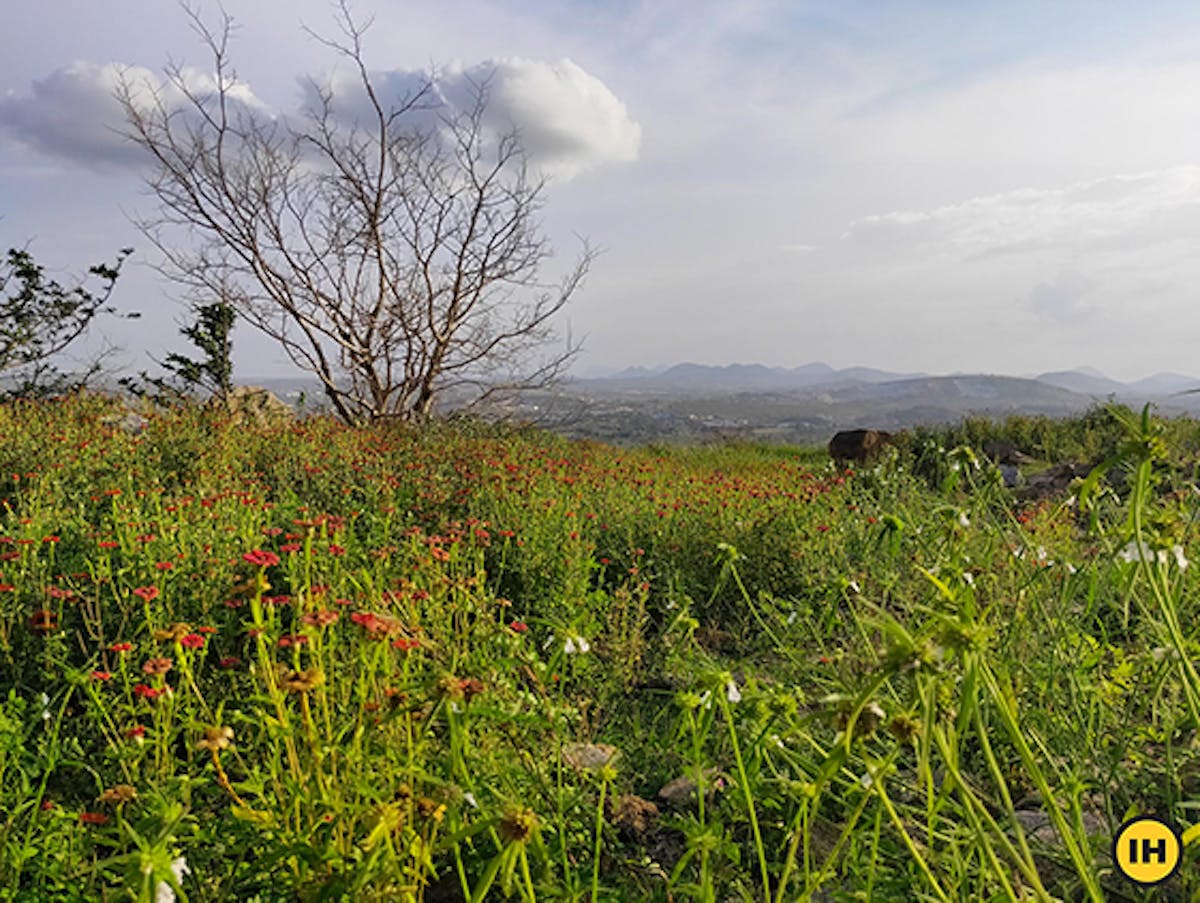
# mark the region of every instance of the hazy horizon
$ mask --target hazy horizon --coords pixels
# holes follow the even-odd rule
[[[359,14],[377,16],[365,42],[371,68],[402,78],[436,62],[446,83],[495,69],[499,113],[522,128],[534,159],[553,179],[542,220],[565,265],[583,234],[604,250],[561,325],[587,342],[577,373],[674,363],[863,366],[899,371],[1031,374],[1090,366],[1124,383],[1162,372],[1188,373],[1200,342],[1200,259],[1190,243],[1200,224],[1200,124],[1192,110],[1200,85],[1200,7],[1171,1],[1102,9],[1088,3],[989,2],[958,6],[881,2],[602,0],[575,3],[504,0],[353,5]],[[79,273],[129,244],[137,248],[112,300],[142,319],[104,322],[101,331],[135,371],[184,346],[177,329],[183,310],[151,267],[156,258],[128,217],[152,209],[141,183],[144,162],[117,138],[111,91],[119,66],[141,67],[149,79],[169,60],[192,65],[202,79],[207,59],[179,7],[154,0],[53,0],[9,15],[0,58],[0,248],[27,246],[55,275]],[[241,23],[230,53],[251,98],[273,112],[296,109],[302,75],[328,76],[335,59],[301,29],[332,30],[331,6],[322,0],[285,3],[227,0],[225,7]],[[290,374],[283,353],[242,325],[234,335],[239,378]],[[199,7],[211,22],[217,6],[206,0]]]

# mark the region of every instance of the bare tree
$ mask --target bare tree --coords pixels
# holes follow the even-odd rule
[[[164,270],[197,298],[227,298],[241,318],[279,342],[294,363],[318,377],[332,406],[346,422],[427,418],[438,396],[452,391],[479,401],[502,391],[545,386],[561,374],[579,348],[570,342],[547,354],[554,337],[553,321],[580,285],[594,256],[587,244],[566,277],[551,285],[538,280],[551,251],[538,222],[546,182],[532,173],[517,130],[498,133],[486,126],[489,81],[474,82],[466,105],[439,102],[432,77],[392,102],[365,63],[362,40],[368,24],[357,24],[344,1],[338,5],[340,38],[315,38],[351,63],[361,95],[351,116],[331,86],[310,81],[310,101],[299,118],[273,117],[249,100],[229,61],[230,16],[212,30],[187,6],[191,23],[212,55],[212,81],[201,81],[177,64],[167,66],[165,91],[125,81],[118,93],[132,140],[148,151],[157,165],[148,183],[160,205],[156,216],[139,224],[164,255]],[[173,241],[181,231],[188,245]]]

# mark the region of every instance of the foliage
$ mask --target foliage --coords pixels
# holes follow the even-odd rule
[[[10,249],[0,268],[0,371],[12,384],[5,392],[10,397],[27,397],[65,393],[86,385],[100,370],[100,361],[93,361],[83,374],[65,374],[50,361],[85,333],[97,313],[114,311],[108,301],[124,260],[133,250],[127,248],[121,250],[113,264],[97,264],[87,271],[101,283],[95,292],[83,284],[69,288],[46,276],[45,270],[25,249]]]
[[[128,376],[118,382],[139,397],[151,397],[159,403],[172,403],[191,397],[198,392],[206,392],[212,397],[222,401],[228,398],[233,389],[232,374],[232,347],[231,334],[235,321],[235,311],[227,302],[220,300],[210,304],[196,305],[193,309],[197,319],[179,331],[205,356],[199,361],[174,352],[158,364],[171,373],[170,377],[151,377],[144,370],[138,380]]]
[[[1169,438],[1200,438],[1200,424],[1111,411],[1123,431],[1105,466],[1127,474],[1119,489],[1100,470],[1065,494],[1019,503],[979,459],[955,452],[955,480],[932,487],[900,454],[861,472],[840,472],[811,454],[756,447],[622,450],[478,424],[350,429],[324,417],[254,430],[191,405],[157,413],[137,436],[112,425],[116,403],[90,397],[0,410],[0,615],[0,893],[16,899],[152,898],[169,888],[192,899],[810,899],[1149,899],[1112,871],[1112,833],[1130,814],[1152,812],[1193,827],[1200,774],[1195,533],[1197,493],[1173,467]],[[1200,891],[1190,842],[1183,870],[1160,893],[1185,900]]]

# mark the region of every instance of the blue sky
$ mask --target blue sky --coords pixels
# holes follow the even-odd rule
[[[377,16],[366,45],[372,68],[411,70],[433,64],[465,68],[509,59],[514,108],[575,136],[576,157],[560,161],[543,220],[565,262],[581,233],[605,250],[567,316],[572,334],[587,337],[581,371],[678,362],[865,365],[907,370],[1033,373],[1088,364],[1125,380],[1164,370],[1198,373],[1200,253],[1200,5],[1180,3],[811,3],[726,0],[526,3],[455,0],[354,5]],[[134,368],[177,347],[178,306],[151,267],[155,257],[128,217],[151,209],[134,164],[102,165],[97,154],[106,109],[87,81],[112,62],[158,70],[169,58],[201,66],[205,57],[177,6],[160,0],[47,0],[10,14],[0,49],[0,247],[26,244],[51,267],[77,271],[128,243],[138,249],[116,299],[144,317],[104,327]],[[329,6],[322,1],[227,0],[226,7],[242,24],[232,56],[254,95],[278,110],[295,105],[300,75],[326,73],[334,61],[299,28],[329,29]],[[241,377],[281,372],[282,355],[242,326],[235,335]]]

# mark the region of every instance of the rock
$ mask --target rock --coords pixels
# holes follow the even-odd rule
[[[565,761],[578,771],[596,771],[606,766],[620,755],[620,749],[608,744],[572,743],[563,747],[563,757]]]
[[[631,840],[642,841],[654,830],[659,811],[657,804],[633,794],[626,794],[617,798],[611,807],[610,822]]]
[[[106,426],[112,429],[119,429],[131,435],[136,436],[141,434],[149,424],[149,420],[126,403],[122,408],[123,414],[115,413],[104,417],[101,422]]]
[[[999,465],[1016,465],[1033,463],[1035,459],[1017,448],[1014,443],[1002,441],[988,441],[983,444],[983,452],[990,460]]]
[[[1019,469],[1016,465],[1003,463],[998,465],[998,468],[1006,488],[1014,488],[1022,484],[1023,479]]]
[[[689,804],[697,798],[697,782],[690,776],[684,775],[671,780],[658,791],[658,796],[670,804],[676,806],[684,806]],[[710,795],[715,792],[724,788],[727,779],[714,768],[707,768],[704,772],[706,786]]]
[[[829,454],[840,467],[851,461],[861,465],[866,463],[879,455],[883,448],[894,441],[893,434],[880,430],[864,429],[837,432],[830,441],[828,447]]]
[[[292,419],[293,409],[267,389],[255,386],[238,386],[231,391],[224,401],[214,399],[209,403],[228,412],[231,422],[237,425],[252,425],[262,427],[281,425]]]

